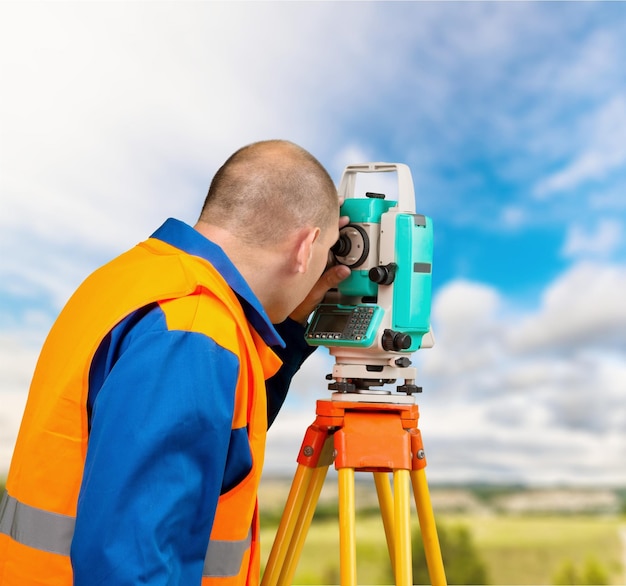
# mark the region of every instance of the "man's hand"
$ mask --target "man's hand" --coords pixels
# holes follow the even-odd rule
[[[313,311],[322,301],[329,289],[336,288],[338,284],[350,275],[351,269],[344,265],[337,265],[327,268],[320,278],[300,305],[288,316],[293,320],[305,326],[309,316]]]

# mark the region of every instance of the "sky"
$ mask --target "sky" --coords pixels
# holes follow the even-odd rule
[[[70,294],[91,271],[148,236],[169,216],[194,224],[213,174],[233,151],[253,141],[280,137],[301,144],[323,163],[338,183],[345,165],[374,161],[406,163],[412,171],[417,211],[432,217],[435,229],[432,322],[436,345],[413,356],[418,372],[420,419],[431,483],[523,483],[531,485],[624,486],[626,482],[626,72],[626,4],[618,2],[90,2],[21,2],[0,2],[0,475],[7,470],[36,360],[48,330]],[[333,361],[322,348],[305,363],[293,382],[289,399],[268,436],[266,473],[292,473],[305,429],[315,418],[315,400],[330,397],[322,373],[330,372]]]

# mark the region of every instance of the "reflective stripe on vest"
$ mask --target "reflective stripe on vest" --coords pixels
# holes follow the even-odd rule
[[[203,571],[203,577],[228,577],[235,576],[240,572],[243,559],[245,552],[251,547],[251,530],[245,540],[235,541],[220,541],[214,540],[210,541],[206,554]]]
[[[20,544],[51,553],[69,556],[75,525],[75,517],[54,513],[26,505],[8,494],[5,490],[0,503],[0,534],[5,534]],[[227,577],[236,576],[240,571],[245,552],[251,547],[251,530],[245,539],[238,541],[211,541],[207,549],[203,570],[203,577]]]
[[[5,491],[0,504],[0,533],[8,535],[17,542],[30,547],[51,553],[69,556],[76,518],[35,508],[20,502]]]

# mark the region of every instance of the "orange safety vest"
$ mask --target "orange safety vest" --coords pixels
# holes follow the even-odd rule
[[[88,441],[87,399],[89,370],[94,354],[109,331],[126,316],[149,303],[160,303],[170,329],[188,329],[188,308],[202,302],[211,314],[210,324],[194,324],[194,330],[207,335],[240,358],[232,428],[247,427],[253,464],[249,475],[234,488],[220,497],[205,560],[202,584],[237,585],[258,583],[260,570],[259,529],[256,498],[263,462],[267,424],[265,380],[277,372],[281,361],[249,324],[239,301],[224,279],[208,261],[188,254],[156,238],[150,238],[93,273],[78,289],[61,313],[50,332],[37,363],[0,510],[0,584],[7,586],[53,585],[68,586],[73,582],[69,555]]]

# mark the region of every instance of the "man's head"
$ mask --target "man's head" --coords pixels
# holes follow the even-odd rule
[[[335,185],[325,169],[309,152],[290,142],[279,140],[252,143],[235,152],[220,168],[213,179],[200,216],[200,220],[222,227],[252,246],[261,247],[274,244],[288,232],[309,225],[325,228],[332,223],[336,224],[338,200]]]
[[[309,152],[288,141],[273,140],[251,144],[235,152],[217,172],[212,182],[196,228],[222,246],[250,284],[274,322],[281,321],[301,302],[322,273],[326,264],[329,249],[337,239],[338,231],[339,204],[335,185],[324,167]]]

